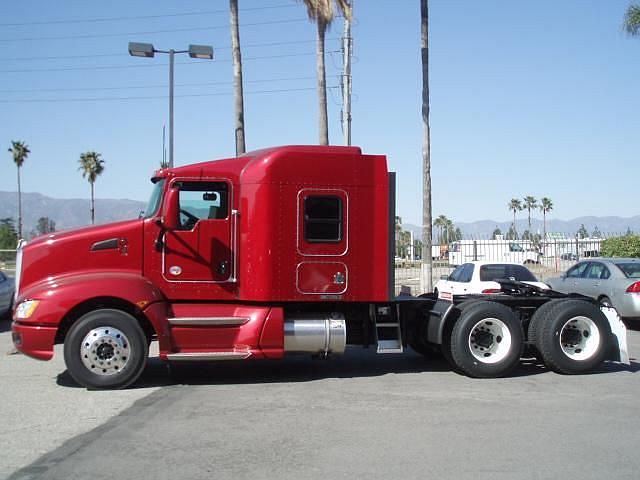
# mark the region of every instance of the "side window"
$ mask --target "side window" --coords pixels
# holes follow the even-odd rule
[[[304,198],[304,237],[307,242],[314,243],[333,243],[340,242],[343,237],[343,209],[342,198],[335,196],[318,196],[315,195]]]
[[[585,271],[589,264],[586,262],[582,263],[580,263],[576,265],[567,271],[567,278],[581,278],[585,272]]]
[[[189,230],[193,229],[198,221],[205,219],[211,220],[218,219],[226,219],[228,215],[228,185],[224,182],[187,182],[176,182],[179,189],[179,217],[180,229],[185,230]]]
[[[510,252],[522,252],[524,251],[521,245],[515,243],[511,243],[510,242],[509,247]]]
[[[458,281],[460,282],[467,283],[471,281],[474,269],[474,265],[469,263],[465,264],[461,274]]]
[[[466,264],[465,265],[461,265],[455,268],[453,272],[450,275],[448,279],[450,281],[455,281],[455,282],[459,281],[460,276]]]
[[[610,278],[610,273],[609,269],[605,266],[603,264],[603,269],[602,273],[600,277],[602,279],[606,279]]]

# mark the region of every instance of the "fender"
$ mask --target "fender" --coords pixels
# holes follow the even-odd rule
[[[26,288],[17,299],[16,305],[26,299],[40,300],[40,304],[31,318],[18,320],[22,324],[36,324],[44,326],[57,326],[67,313],[76,306],[93,298],[106,297],[114,297],[128,302],[142,310],[154,303],[165,301],[164,296],[148,279],[134,272],[118,271],[89,271],[81,274],[73,273],[47,278]]]
[[[437,344],[442,344],[444,329],[447,319],[454,305],[452,301],[440,298],[436,302],[429,314],[428,330],[427,331],[428,341]]]

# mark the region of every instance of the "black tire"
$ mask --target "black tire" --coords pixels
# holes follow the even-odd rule
[[[148,345],[146,336],[136,318],[120,310],[101,309],[87,313],[75,322],[66,336],[64,347],[64,358],[68,371],[76,382],[89,389],[119,389],[124,388],[135,382],[145,368],[148,355]]]
[[[608,320],[596,305],[582,300],[568,299],[558,303],[552,308],[546,312],[545,317],[541,322],[536,339],[536,346],[548,368],[558,373],[569,374],[579,374],[589,372],[602,363],[606,357],[611,332]]]
[[[540,306],[534,313],[530,321],[527,332],[527,339],[529,343],[535,346],[537,345],[537,341],[538,333],[541,329],[541,325],[547,320],[548,313],[556,306],[560,303],[567,301],[564,299],[553,299]],[[539,355],[539,359],[542,360],[541,352],[538,351],[536,346],[536,350]]]
[[[450,338],[450,349],[452,361],[457,369],[468,376],[476,378],[494,378],[508,375],[519,363],[524,347],[522,326],[511,310],[507,307],[499,303],[487,301],[478,301],[464,309],[453,327]]]

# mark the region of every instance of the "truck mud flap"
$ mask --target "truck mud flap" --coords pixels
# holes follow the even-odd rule
[[[601,310],[604,314],[609,322],[611,330],[610,347],[606,359],[629,365],[630,363],[627,340],[627,329],[614,308],[601,307]]]

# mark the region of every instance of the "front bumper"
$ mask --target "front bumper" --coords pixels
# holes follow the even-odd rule
[[[12,338],[15,348],[22,353],[33,358],[41,360],[50,360],[53,356],[54,350],[53,350],[57,328],[58,327],[24,324],[14,321],[12,325]]]

